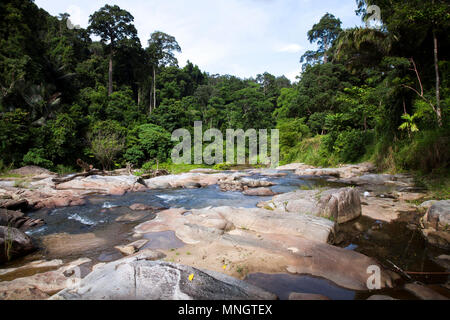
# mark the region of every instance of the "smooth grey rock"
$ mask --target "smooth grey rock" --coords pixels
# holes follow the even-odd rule
[[[55,300],[276,300],[275,295],[239,280],[225,275],[214,272],[201,270],[186,266],[159,261],[149,261],[134,256],[100,266],[80,282],[80,284],[72,289],[66,289],[51,298]],[[193,275],[192,282],[188,279]]]

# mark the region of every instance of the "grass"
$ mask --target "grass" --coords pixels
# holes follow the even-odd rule
[[[439,170],[431,174],[424,175],[419,173],[415,175],[416,184],[423,187],[427,188],[428,194],[422,202],[428,200],[446,200],[450,199],[450,170],[446,169],[442,169],[444,170]]]
[[[213,167],[207,165],[185,164],[162,163],[161,163],[157,166],[156,164],[150,166],[146,166],[145,169],[149,170],[157,170],[157,169],[161,170],[163,169],[168,171],[172,174],[179,174],[188,172],[195,169],[206,168],[211,168]],[[135,174],[139,176],[145,173],[144,169],[141,169]]]

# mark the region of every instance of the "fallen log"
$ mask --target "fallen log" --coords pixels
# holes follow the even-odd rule
[[[87,177],[93,175],[110,175],[100,170],[91,170],[86,172],[73,175],[68,177],[62,178],[55,178],[51,180],[56,184],[56,185],[68,182],[73,180],[79,177]]]

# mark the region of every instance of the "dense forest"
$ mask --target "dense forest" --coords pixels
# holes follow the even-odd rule
[[[24,165],[36,165],[63,172],[74,170],[77,158],[107,168],[122,167],[129,163],[140,168],[158,159],[160,163],[170,161],[171,132],[179,128],[193,129],[194,121],[203,121],[203,129],[246,129],[279,128],[281,136],[281,158],[284,163],[298,161],[321,166],[372,160],[384,171],[412,170],[448,174],[450,137],[450,92],[449,87],[450,75],[450,4],[444,0],[405,0],[401,1],[375,0],[357,0],[357,13],[363,20],[367,18],[366,6],[374,4],[381,8],[383,25],[379,28],[362,27],[343,29],[340,19],[327,12],[308,32],[308,39],[317,45],[317,50],[307,52],[300,58],[298,82],[292,83],[286,78],[263,73],[255,78],[243,79],[230,75],[210,75],[191,62],[180,68],[175,54],[182,50],[174,37],[156,30],[143,45],[138,38],[132,14],[117,6],[106,5],[91,15],[88,29],[72,28],[67,14],[52,16],[29,0],[3,0],[0,4],[0,166],[3,170]]]

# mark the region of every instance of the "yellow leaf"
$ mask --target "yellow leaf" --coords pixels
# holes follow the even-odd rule
[[[224,264],[223,269],[226,270],[227,266],[225,265]]]
[[[189,275],[189,279],[188,277],[189,281],[193,281],[194,275],[195,274],[193,274]]]

